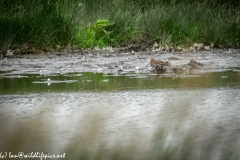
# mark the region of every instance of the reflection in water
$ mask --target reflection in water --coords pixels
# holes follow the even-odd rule
[[[198,90],[174,89],[157,89],[155,90],[121,91],[107,92],[85,92],[63,93],[37,93],[29,95],[2,95],[0,99],[1,104],[0,113],[2,114],[1,121],[6,120],[9,116],[13,118],[16,125],[30,119],[33,115],[38,116],[45,114],[47,115],[44,121],[49,125],[47,130],[43,131],[54,137],[52,145],[55,149],[63,146],[78,133],[85,132],[93,124],[93,120],[96,115],[101,115],[100,120],[103,122],[98,124],[98,127],[102,129],[99,133],[100,137],[106,139],[111,143],[116,140],[128,142],[133,138],[132,131],[141,137],[140,143],[147,145],[158,127],[162,127],[169,133],[166,137],[170,143],[184,136],[185,132],[195,127],[202,134],[207,134],[216,130],[220,134],[227,134],[233,131],[240,130],[239,126],[240,102],[238,95],[240,95],[240,91],[236,89],[202,89]],[[196,127],[202,122],[205,126]]]
[[[47,92],[51,91],[54,92],[67,92],[87,90],[104,90],[102,91],[111,90],[145,89],[168,88],[190,88],[194,89],[199,88],[211,88],[226,87],[239,88],[240,82],[240,74],[234,70],[230,70],[222,72],[205,73],[185,74],[168,74],[137,73],[133,72],[127,73],[122,73],[121,75],[107,74],[87,72],[82,73],[62,74],[58,74],[46,76],[35,75],[19,76],[4,76],[0,81],[0,93],[14,93]]]
[[[22,124],[31,121],[31,125],[21,125],[24,126],[34,126],[37,128],[30,131],[36,136],[40,135],[48,137],[51,137],[42,142],[48,146],[47,152],[61,152],[60,150],[65,150],[71,140],[78,145],[71,150],[77,155],[79,148],[82,154],[84,149],[89,148],[93,150],[99,147],[103,144],[110,146],[133,143],[141,149],[149,151],[154,159],[158,159],[167,153],[172,156],[177,156],[182,155],[184,160],[185,152],[190,150],[186,144],[189,143],[199,151],[194,153],[194,159],[214,159],[207,156],[212,156],[218,160],[227,141],[227,147],[232,146],[239,146],[239,137],[235,136],[240,134],[240,124],[239,75],[234,72],[228,71],[227,72],[198,75],[189,75],[185,77],[174,77],[167,75],[150,75],[143,78],[141,74],[129,74],[122,76],[118,76],[88,73],[83,73],[79,76],[58,77],[50,76],[51,81],[78,80],[72,83],[53,83],[49,86],[42,84],[32,83],[38,81],[46,81],[48,77],[35,79],[35,76],[25,79],[21,78],[16,81],[13,79],[8,79],[11,85],[7,85],[6,79],[1,79],[0,116],[1,125],[8,124],[0,128],[4,128],[0,135],[2,138]],[[42,127],[35,120],[42,116],[42,121],[47,127]],[[19,92],[19,90],[26,94],[2,94],[7,93]],[[30,146],[34,143],[33,137],[27,142]],[[229,142],[226,137],[232,137],[235,139]],[[175,149],[174,154],[168,151]],[[41,144],[41,138],[36,142]],[[170,150],[166,150],[169,146]],[[16,87],[15,90],[11,87]]]

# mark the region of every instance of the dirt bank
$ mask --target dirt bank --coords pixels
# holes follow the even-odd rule
[[[89,51],[75,50],[66,50],[62,52],[35,54],[14,55],[7,57],[0,57],[0,74],[2,78],[4,75],[23,74],[41,74],[45,75],[58,73],[81,72],[97,72],[119,74],[133,71],[143,73],[148,73],[151,69],[150,65],[148,65],[150,58],[160,59],[165,61],[167,60],[171,63],[167,68],[168,71],[172,71],[175,69],[187,71],[189,73],[218,71],[236,67],[240,67],[240,49],[234,49],[229,51],[228,49],[214,49],[210,51],[198,51],[193,53],[189,52],[175,52],[155,51],[133,52],[116,52],[108,50]],[[191,66],[190,59],[202,65],[198,66]]]

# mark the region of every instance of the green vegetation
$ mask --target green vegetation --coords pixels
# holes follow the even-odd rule
[[[0,2],[0,49],[7,49],[10,47],[34,47],[42,49],[56,47],[57,45],[64,46],[68,45],[72,37],[75,33],[74,28],[76,25],[76,6],[74,9],[74,4],[67,1],[56,0],[52,1],[38,0],[34,1],[28,0],[20,0],[12,1],[4,0]]]
[[[74,0],[54,0],[50,1],[40,0],[33,1],[29,0],[18,0],[14,1],[2,0],[0,4],[0,50],[28,47],[33,47],[43,49],[71,46],[77,46],[81,48],[95,47],[96,46],[102,47],[110,45],[120,45],[134,43],[145,43],[152,44],[156,41],[162,44],[167,44],[172,46],[193,44],[195,42],[200,42],[206,44],[214,43],[215,46],[222,45],[240,45],[240,2],[231,0],[216,0],[212,1],[208,0],[173,0],[169,1],[163,0],[151,0],[147,1],[141,0],[138,1],[134,0],[104,0],[100,1],[92,0],[84,0],[80,1]]]
[[[85,48],[92,47],[96,46],[103,47],[107,45],[117,44],[119,37],[118,39],[118,34],[114,34],[114,23],[111,23],[107,20],[98,20],[92,25],[88,25],[87,27],[83,28],[79,28],[79,31],[75,37],[75,41],[79,46]]]

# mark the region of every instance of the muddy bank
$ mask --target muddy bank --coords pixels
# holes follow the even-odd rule
[[[15,55],[7,57],[0,57],[0,76],[18,74],[38,74],[45,75],[58,73],[62,74],[72,72],[96,72],[118,74],[134,71],[134,72],[145,73],[152,71],[151,65],[149,65],[150,58],[160,59],[164,61],[168,60],[170,64],[167,68],[167,72],[171,73],[175,72],[180,73],[188,73],[192,74],[196,73],[218,71],[238,67],[240,67],[240,49],[235,49],[230,51],[227,49],[214,49],[210,51],[184,52],[176,52],[154,51],[132,52],[116,52],[109,50],[88,51],[76,50],[68,50],[61,52],[50,53],[34,54],[27,54]]]

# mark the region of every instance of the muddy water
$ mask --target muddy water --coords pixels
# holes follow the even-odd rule
[[[91,91],[101,91],[124,90],[148,89],[167,88],[171,89],[184,88],[194,89],[205,88],[223,88],[221,87],[239,88],[240,75],[240,71],[237,67],[233,69],[223,70],[216,72],[188,74],[183,74],[167,73],[157,74],[149,71],[148,73],[140,73],[135,71],[127,72],[122,72],[119,74],[109,74],[89,72],[83,72],[77,73],[77,72],[65,74],[52,74],[48,75],[30,74],[21,75],[8,74],[4,75],[0,80],[1,87],[0,94],[32,93],[39,92],[75,92],[88,90]]]
[[[213,132],[218,135],[219,141],[223,139],[220,135],[228,135],[233,132],[239,134],[240,118],[240,54],[233,53],[229,54],[224,51],[216,51],[212,52],[202,52],[193,54],[173,53],[138,53],[134,55],[130,53],[122,53],[90,54],[82,55],[78,53],[66,54],[28,55],[1,59],[0,74],[0,114],[1,140],[7,136],[19,126],[25,126],[26,121],[34,122],[34,132],[47,137],[48,152],[64,150],[71,140],[84,144],[85,139],[96,141],[103,140],[110,145],[117,141],[122,143],[129,142],[136,142],[140,146],[148,146],[157,130],[162,129],[166,132],[165,138],[172,144],[182,137],[189,134],[189,130],[193,130],[197,133],[195,137],[209,134]],[[147,66],[150,57],[171,61],[170,72],[162,73],[153,73]],[[173,68],[183,69],[184,65],[188,64],[191,59],[203,64],[203,68],[180,72],[174,72]],[[34,121],[40,118],[46,126],[43,127]],[[237,137],[234,143],[240,144]]]
[[[44,121],[47,127],[38,131],[52,137],[50,148],[57,150],[64,149],[70,140],[74,139],[77,134],[88,134],[87,130],[92,130],[90,126],[95,126],[96,130],[92,131],[98,133],[98,139],[104,139],[109,143],[114,143],[116,140],[128,142],[138,139],[138,144],[146,145],[160,126],[169,132],[170,140],[185,134],[186,130],[196,127],[199,133],[204,134],[209,133],[213,130],[217,130],[217,132],[227,134],[231,132],[239,130],[240,110],[240,72],[238,68],[219,71],[215,72],[196,74],[155,74],[151,72],[145,73],[132,72],[122,73],[118,75],[88,72],[44,75],[36,74],[16,75],[12,74],[3,76],[0,80],[1,88],[0,105],[0,118],[1,122],[6,122],[11,116],[13,123],[10,127],[14,126],[40,116],[45,116]],[[204,127],[198,128],[199,124],[204,124]]]

